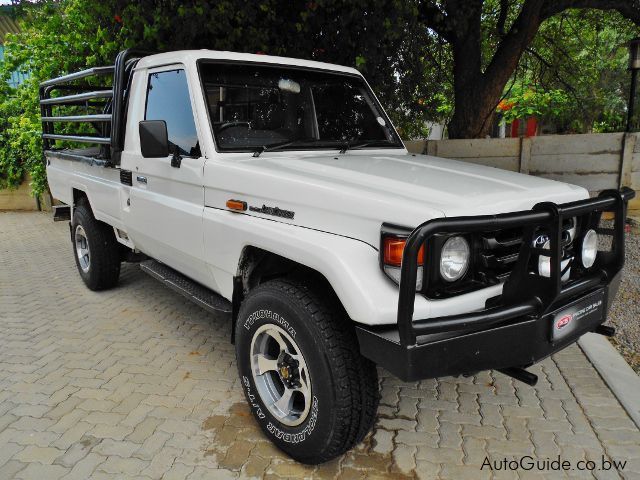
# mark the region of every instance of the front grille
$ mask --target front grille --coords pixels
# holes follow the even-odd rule
[[[516,228],[507,230],[488,232],[484,232],[479,235],[478,275],[480,280],[490,285],[506,280],[514,267],[519,255],[523,234],[523,228]],[[577,237],[577,226],[575,217],[564,221],[563,226],[562,243],[567,256],[572,255],[571,249],[573,240]],[[534,241],[539,239],[540,243],[539,247],[543,246],[547,233],[543,230],[539,230],[534,235]]]
[[[507,229],[480,232],[464,235],[471,247],[471,264],[466,275],[459,280],[449,283],[442,279],[439,272],[440,252],[447,235],[434,236],[427,248],[426,264],[432,266],[424,270],[426,289],[422,291],[428,298],[439,299],[453,297],[505,282],[517,264],[523,240],[524,230],[521,226]],[[578,236],[578,223],[574,217],[563,221],[562,248],[563,246],[562,267],[567,269],[563,274],[563,280],[568,280],[575,264],[568,258],[575,257],[575,240]],[[543,249],[550,236],[550,232],[541,226],[533,235],[535,247]],[[529,272],[538,273],[539,269],[539,256],[535,254],[530,257],[528,268]]]
[[[492,232],[485,232],[480,234],[480,252],[478,256],[478,273],[482,282],[489,284],[494,284],[505,279],[509,275],[517,260],[522,242],[522,238],[523,232],[521,228]]]

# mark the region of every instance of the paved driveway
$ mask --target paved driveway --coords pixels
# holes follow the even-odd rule
[[[65,223],[53,223],[45,213],[0,213],[0,478],[224,478],[239,477],[398,478],[490,478],[493,472],[482,466],[486,456],[498,462],[527,455],[540,460],[561,458],[577,469],[579,461],[594,460],[596,471],[544,471],[550,479],[565,475],[589,478],[640,478],[640,434],[578,347],[573,347],[531,369],[541,377],[535,389],[493,372],[484,372],[473,378],[450,378],[406,384],[381,372],[382,399],[376,428],[363,444],[339,459],[319,467],[303,467],[280,454],[254,425],[237,379],[233,348],[229,343],[230,325],[221,319],[214,318],[140,272],[136,265],[124,265],[119,288],[97,294],[86,289],[77,275]],[[539,478],[539,472],[493,471],[494,478]],[[623,470],[601,471],[602,456],[627,462]]]

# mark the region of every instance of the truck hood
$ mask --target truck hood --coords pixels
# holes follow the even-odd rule
[[[302,154],[297,152],[266,153],[256,158],[244,158],[234,163],[224,162],[229,167],[209,172],[217,177],[216,185],[226,185],[225,192],[205,189],[206,205],[224,207],[225,201],[235,195],[255,207],[274,207],[294,213],[293,218],[280,218],[285,222],[355,238],[369,243],[377,248],[381,223],[385,222],[412,228],[431,218],[502,213],[529,209],[538,202],[547,201],[563,203],[588,197],[588,192],[581,187],[495,168],[431,156],[409,154],[404,151],[389,153],[378,150],[374,152],[354,151],[345,154],[325,153]],[[275,219],[272,214],[251,210],[249,214]],[[224,179],[218,174],[225,171]],[[205,167],[206,179],[209,169]]]

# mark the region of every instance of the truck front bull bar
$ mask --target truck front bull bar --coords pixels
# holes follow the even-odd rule
[[[558,302],[587,291],[615,277],[620,271],[624,263],[624,234],[627,202],[635,196],[635,192],[627,187],[620,190],[607,190],[595,198],[558,205],[550,202],[539,203],[529,211],[491,215],[434,219],[421,224],[409,235],[404,249],[399,292],[397,323],[401,346],[413,346],[420,335],[473,329],[494,326],[514,318],[544,315]],[[504,284],[501,305],[478,312],[436,318],[413,320],[416,281],[418,268],[417,260],[420,247],[436,234],[469,233],[492,230],[507,229],[521,226],[524,230],[523,240],[516,266]],[[614,225],[611,230],[593,226],[597,233],[614,236],[611,252],[599,252],[596,263],[585,277],[576,280],[563,287],[561,279],[562,241],[562,227],[564,219],[611,210],[614,214]],[[529,258],[535,254],[550,257],[550,277],[543,277],[528,271]],[[546,227],[550,238],[550,250],[533,247],[533,236],[538,227]],[[423,281],[428,282],[428,275]]]
[[[633,189],[603,191],[598,197],[559,205],[548,202],[538,204],[530,211],[493,215],[436,219],[423,223],[410,234],[404,248],[399,291],[397,324],[380,326],[356,325],[361,354],[405,381],[472,373],[488,369],[495,369],[533,384],[536,378],[521,369],[537,362],[575,342],[584,333],[600,330],[607,311],[618,289],[624,260],[624,239],[627,202],[635,196]],[[418,273],[418,251],[424,244],[428,250],[430,239],[435,235],[468,234],[521,227],[523,236],[515,267],[503,285],[502,294],[487,301],[484,310],[449,316],[414,320],[415,285]],[[585,229],[594,229],[597,233],[613,237],[610,251],[599,251],[594,265],[590,269],[573,268],[568,282],[562,283],[562,220],[579,216],[582,223],[580,235],[573,242],[581,242]],[[557,313],[588,303],[602,305],[600,312],[575,323],[567,334],[554,338],[551,327]],[[544,277],[530,270],[530,261],[533,255],[542,255],[550,258],[550,277]],[[541,227],[549,239],[549,249],[533,246],[533,237]],[[601,214],[606,211],[614,214],[613,228],[600,227]],[[424,275],[422,291],[426,291],[429,275]]]

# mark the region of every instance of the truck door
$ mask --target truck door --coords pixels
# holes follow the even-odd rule
[[[145,253],[204,284],[210,283],[211,279],[204,262],[202,217],[204,205],[203,170],[205,160],[200,151],[200,145],[194,119],[193,105],[184,66],[174,66],[150,69],[146,81],[146,100],[143,114],[139,113],[137,121],[128,123],[137,131],[137,123],[141,120],[162,120],[166,122],[170,149],[178,148],[181,159],[179,166],[172,166],[172,155],[165,158],[143,158],[140,151],[130,153],[134,157],[126,160],[132,171],[132,185],[130,197],[128,228],[137,247]]]

